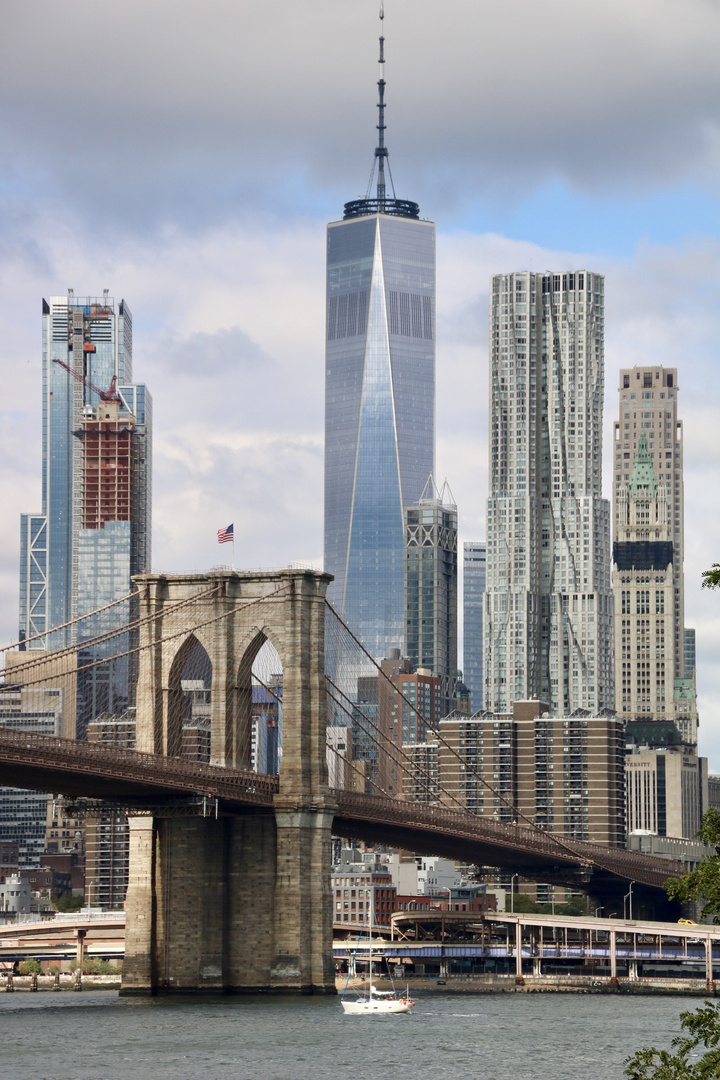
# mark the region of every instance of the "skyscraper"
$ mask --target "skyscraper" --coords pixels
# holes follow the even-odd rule
[[[406,508],[406,575],[405,582],[406,604],[406,655],[416,668],[426,669],[441,680],[439,709],[442,716],[454,709],[457,690],[457,509],[447,482],[439,493],[431,476],[422,497],[417,505]]]
[[[463,680],[470,692],[472,710],[476,712],[483,708],[483,601],[486,584],[486,544],[472,541],[464,543],[463,578]]]
[[[613,581],[615,593],[615,658],[617,707],[626,720],[676,721],[686,742],[697,742],[697,715],[692,650],[685,651],[693,636],[684,628],[683,428],[677,414],[677,371],[659,365],[620,370],[620,415],[614,429],[614,514]]]
[[[65,723],[66,736],[83,735],[88,721],[102,712],[121,713],[129,706],[131,675],[127,658],[112,665],[89,666],[103,653],[82,646],[83,640],[128,622],[129,604],[121,604],[82,622],[79,629],[72,621],[128,594],[132,575],[150,566],[151,399],[144,386],[132,383],[132,317],[124,300],[116,307],[106,291],[101,298],[78,298],[72,290],[43,302],[43,369],[42,512],[21,516],[20,614],[21,650],[44,651],[79,644],[77,667],[78,723]],[[127,651],[116,638],[105,644],[105,655]]]
[[[610,507],[601,494],[601,454],[604,365],[603,353],[604,281],[601,276],[583,271],[553,274],[518,273],[495,275],[492,280],[490,324],[490,489],[487,518],[487,582],[484,619],[484,707],[497,712],[510,712],[514,701],[528,699],[547,700],[554,715],[567,715],[579,707],[594,713],[613,706],[612,635],[613,604],[610,583]]]
[[[434,467],[435,226],[419,218],[418,204],[395,197],[384,138],[384,77],[379,80],[379,139],[375,154],[377,193],[345,204],[343,220],[327,226],[327,278],[324,567],[335,579],[328,591],[330,601],[375,658],[385,657],[389,648],[404,648],[404,533],[403,508],[417,502]],[[384,63],[384,39],[380,38],[380,63]],[[385,188],[387,170],[393,195]]]
[[[24,868],[38,866],[45,848],[47,796],[43,793],[16,788],[4,787],[0,789],[0,842],[17,841],[19,851],[19,865]],[[57,688],[33,687],[26,689],[10,684],[0,692],[0,725],[5,728],[37,734],[55,736],[62,734],[63,703],[63,691]]]

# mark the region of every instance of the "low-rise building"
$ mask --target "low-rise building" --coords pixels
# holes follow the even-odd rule
[[[27,872],[27,876],[31,889],[35,893],[46,895],[50,899],[57,899],[63,895],[69,895],[72,891],[72,875],[68,873],[49,866],[42,866]]]
[[[19,870],[19,845],[17,840],[0,840],[0,883],[3,883],[8,876],[17,874]]]
[[[334,908],[334,926],[337,931],[357,932],[362,931],[369,932],[389,928],[391,915],[395,909],[396,889],[389,870],[375,853],[365,853],[360,856],[360,861],[343,860],[332,868],[331,880]],[[356,858],[359,853],[349,853]],[[347,855],[347,848],[342,854]]]
[[[0,887],[0,910],[7,913],[22,914],[29,913],[31,906],[31,887],[26,872],[7,876],[6,880]]]

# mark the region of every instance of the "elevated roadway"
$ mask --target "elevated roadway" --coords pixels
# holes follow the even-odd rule
[[[519,870],[524,877],[572,885],[600,895],[631,882],[659,891],[668,878],[684,873],[687,867],[681,863],[596,844],[564,839],[539,829],[419,803],[340,790],[330,790],[336,807],[333,825],[334,833],[487,866]],[[0,784],[112,801],[141,813],[162,806],[163,814],[174,807],[177,813],[255,814],[273,806],[279,787],[277,777],[150,754],[0,728]]]

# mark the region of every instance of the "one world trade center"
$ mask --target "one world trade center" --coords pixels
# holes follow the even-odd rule
[[[371,195],[372,177],[366,196],[345,204],[343,219],[327,226],[327,303],[326,346],[324,567],[335,576],[327,595],[340,615],[375,658],[386,656],[388,648],[404,648],[404,507],[417,503],[434,468],[435,355],[435,225],[419,218],[418,204],[395,197],[384,138],[384,80],[379,79],[379,143],[375,151],[377,190]],[[380,37],[380,64],[384,64],[384,37]]]

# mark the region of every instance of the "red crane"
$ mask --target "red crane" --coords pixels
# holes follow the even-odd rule
[[[117,377],[113,374],[110,385],[107,391],[102,390],[94,384],[86,377],[73,370],[69,365],[62,360],[57,358],[53,358],[52,362],[61,366],[74,378],[98,394],[101,401],[120,403],[121,399],[117,391]]]

